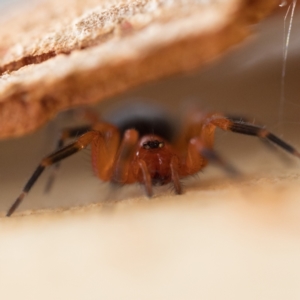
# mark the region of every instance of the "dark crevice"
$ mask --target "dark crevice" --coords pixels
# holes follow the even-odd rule
[[[20,59],[9,63],[1,67],[0,68],[0,76],[2,76],[5,72],[9,72],[16,71],[25,66],[35,64],[39,64],[50,59],[55,57],[60,54],[64,54],[67,55],[71,54],[72,51],[78,50],[82,50],[96,46],[108,40],[113,36],[114,30],[105,33],[92,40],[88,40],[83,42],[80,46],[75,46],[71,49],[64,51],[57,52],[53,50],[39,55],[31,55],[23,57]],[[125,34],[127,33],[126,31]]]
[[[22,59],[15,61],[12,62],[5,65],[0,68],[0,77],[3,73],[8,72],[16,71],[24,66],[34,64],[38,64],[43,62],[49,59],[54,57],[58,54],[70,54],[68,53],[57,53],[54,51],[49,51],[51,52],[41,54],[39,55],[35,55],[23,57]]]

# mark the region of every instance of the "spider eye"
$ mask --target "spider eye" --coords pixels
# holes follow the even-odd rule
[[[148,141],[144,143],[143,142],[143,146],[142,144],[143,148],[149,150],[149,149],[153,149],[162,148],[164,145],[164,143],[157,140],[152,140]]]

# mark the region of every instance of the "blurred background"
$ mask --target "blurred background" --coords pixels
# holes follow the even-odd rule
[[[24,3],[24,1],[16,0],[0,0],[0,7],[3,11],[0,13],[5,14],[5,10],[4,12],[5,8],[6,8],[10,6],[16,5],[18,3]]]

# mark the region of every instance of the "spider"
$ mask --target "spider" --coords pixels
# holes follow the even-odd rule
[[[46,167],[53,165],[57,167],[60,161],[84,149],[90,145],[92,166],[94,172],[99,179],[123,185],[137,182],[144,185],[146,194],[150,198],[153,194],[153,186],[172,183],[177,194],[182,194],[181,179],[199,172],[210,162],[216,163],[227,172],[233,175],[239,174],[234,168],[220,157],[213,149],[215,130],[217,128],[242,134],[256,136],[272,143],[295,156],[300,158],[300,153],[293,147],[263,127],[258,126],[240,118],[232,117],[219,113],[206,113],[198,109],[194,109],[187,115],[179,128],[176,128],[177,123],[158,109],[147,107],[141,110],[133,106],[119,114],[112,123],[103,120],[99,121],[94,115],[89,114],[90,126],[74,128],[64,130],[58,143],[58,150],[42,159],[40,163],[26,184],[22,192],[9,209],[5,216],[10,217],[18,207]],[[66,140],[80,135],[72,144],[64,146]],[[54,177],[48,183],[49,190]]]

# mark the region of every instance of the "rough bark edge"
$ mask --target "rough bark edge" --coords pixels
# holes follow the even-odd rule
[[[18,87],[10,94],[3,99],[0,105],[0,138],[6,138],[12,136],[19,136],[35,130],[62,110],[79,105],[95,103],[101,100],[121,93],[129,89],[149,81],[157,80],[172,75],[192,70],[205,64],[217,57],[231,46],[243,40],[249,33],[249,25],[271,11],[279,2],[274,0],[261,5],[260,1],[250,0],[245,5],[244,9],[246,13],[238,12],[239,16],[235,20],[220,31],[208,36],[204,35],[190,37],[185,40],[179,40],[150,53],[146,57],[124,61],[102,67],[96,67],[85,72],[75,72],[64,78],[59,78],[46,85],[41,92],[37,86],[26,85]],[[182,61],[182,57],[188,57],[187,61]]]

